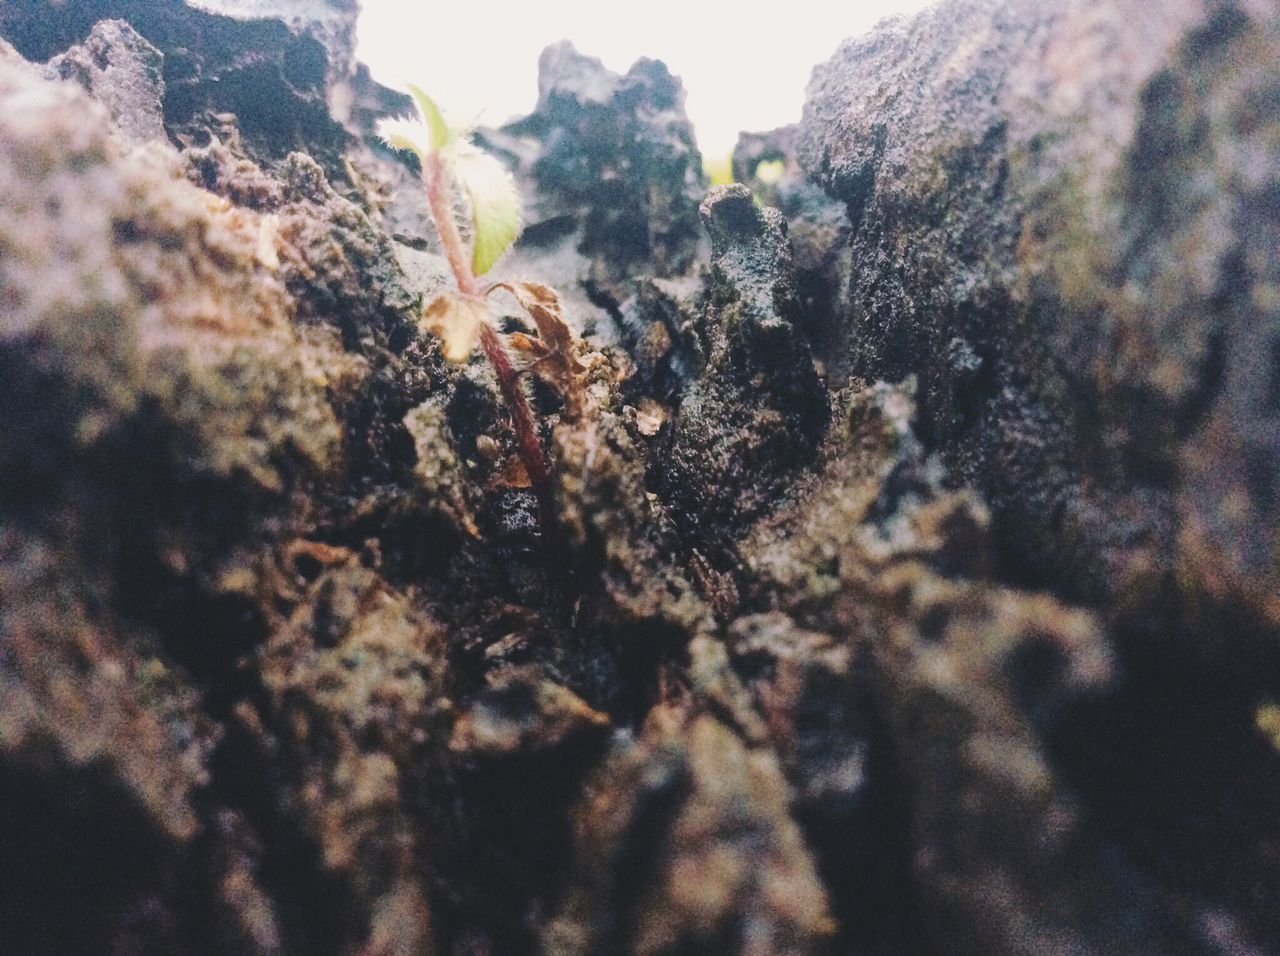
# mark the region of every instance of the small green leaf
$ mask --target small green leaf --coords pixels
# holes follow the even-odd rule
[[[476,276],[485,274],[501,257],[518,236],[521,227],[519,198],[513,178],[497,159],[466,143],[459,143],[456,148],[450,150],[447,158],[453,175],[467,192],[474,224],[473,270]]]
[[[442,149],[446,146],[455,138],[445,121],[441,112],[433,100],[420,88],[412,84],[406,86],[414,100],[422,120],[430,136],[430,146],[433,151]]]
[[[376,129],[377,134],[390,148],[411,151],[424,158],[431,150],[430,138],[424,124],[416,120],[407,118],[384,118],[379,120]]]

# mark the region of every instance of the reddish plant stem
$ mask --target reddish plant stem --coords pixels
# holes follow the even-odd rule
[[[545,536],[549,539],[555,526],[555,514],[551,492],[551,482],[546,462],[528,401],[521,387],[507,351],[499,336],[488,323],[483,323],[480,332],[481,345],[494,371],[511,415],[519,453],[527,472],[539,504],[539,519]]]
[[[445,166],[437,153],[433,153],[423,161],[423,177],[432,218],[440,238],[442,246],[460,292],[467,295],[476,295],[478,291],[477,284],[466,249],[454,217],[451,186]]]
[[[539,519],[545,541],[550,541],[555,529],[555,513],[549,472],[530,406],[505,346],[489,322],[481,322],[480,342],[497,380],[511,417],[519,454],[527,472],[539,506]],[[432,154],[423,161],[423,176],[431,214],[459,291],[465,295],[479,296],[481,292],[453,213],[452,193],[446,169],[438,154]]]

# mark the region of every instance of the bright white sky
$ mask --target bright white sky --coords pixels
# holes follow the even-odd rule
[[[760,5],[760,16],[744,15],[745,5],[734,5],[735,13],[717,13],[731,5],[702,3],[697,0],[647,0],[620,5],[593,0],[528,0],[516,4],[478,0],[363,0],[358,53],[381,83],[395,87],[415,81],[452,114],[462,117],[480,115],[491,126],[530,111],[536,102],[537,55],[548,44],[568,37],[582,53],[600,58],[610,69],[623,73],[641,55],[663,60],[683,81],[688,97],[687,105],[704,156],[728,156],[741,130],[766,130],[799,120],[806,85],[813,66],[828,59],[843,38],[865,32],[886,15],[913,12],[930,5],[931,0],[786,0]]]

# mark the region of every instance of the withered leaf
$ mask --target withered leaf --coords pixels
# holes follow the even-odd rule
[[[518,351],[530,353],[535,359],[548,356],[551,350],[539,339],[534,338],[520,332],[515,332],[508,336],[509,343]]]
[[[481,325],[488,320],[489,307],[483,299],[453,291],[448,291],[438,296],[429,303],[423,311],[422,325],[441,339],[443,352],[448,361],[463,362],[469,357],[479,338]]]
[[[538,334],[537,339],[519,332],[509,337],[512,347],[531,356],[531,370],[563,396],[572,411],[580,407],[583,391],[583,377],[587,369],[578,358],[578,341],[564,319],[558,295],[551,287],[535,282],[502,282],[494,285],[489,291],[502,289],[510,293],[530,318]]]

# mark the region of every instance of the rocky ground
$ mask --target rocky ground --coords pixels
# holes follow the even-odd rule
[[[554,472],[557,526],[543,528],[490,370],[448,364],[416,315],[447,279],[414,172],[369,135],[375,118],[409,108],[352,61],[355,0],[8,0],[0,9],[0,889],[0,950],[7,953],[632,954],[1260,954],[1280,951],[1280,10],[1268,0],[955,0],[847,43],[815,71],[799,125],[741,139],[734,185],[708,190],[679,82],[656,60],[617,76],[566,44],[544,52],[535,112],[479,139],[518,174],[528,225],[500,274],[552,283],[565,299],[589,376],[577,408],[531,382]]]

